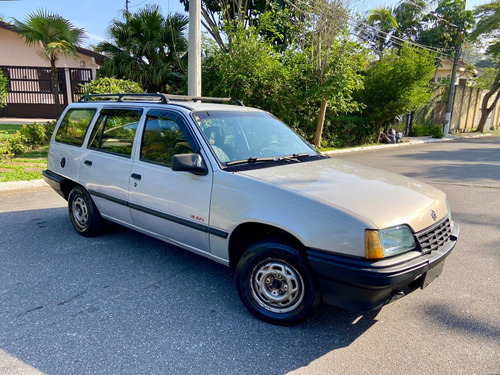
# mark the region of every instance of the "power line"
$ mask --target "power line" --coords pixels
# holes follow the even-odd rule
[[[438,49],[415,42],[403,39],[396,36],[383,31],[376,28],[363,21],[355,19],[350,16],[351,21],[353,21],[366,27],[376,32],[375,37],[385,40],[389,37],[389,40],[396,44],[398,44],[393,41],[403,42],[420,48],[425,49],[431,52],[442,55],[448,57],[448,55],[440,51],[442,49]],[[382,34],[387,35],[384,37],[378,34]]]
[[[377,29],[365,22],[360,20],[355,19],[352,15],[347,16],[350,20],[376,31],[377,34],[375,34],[376,37],[384,40],[389,36],[390,40],[395,44],[401,46],[401,44],[396,43],[394,40],[406,43],[429,51],[446,57],[447,59],[448,55],[442,52],[442,49],[438,49],[415,42],[408,40],[406,40]],[[307,3],[302,0],[297,0],[293,2],[290,0],[285,0],[288,4],[300,12],[303,16],[307,16],[311,14],[305,12],[295,4],[299,3],[312,10],[314,9],[312,5]],[[401,0],[401,2],[408,2],[414,5],[418,5],[414,3],[410,0]],[[381,35],[377,35],[378,33],[385,34],[387,37],[382,37]],[[436,0],[430,0],[427,5],[428,5]]]

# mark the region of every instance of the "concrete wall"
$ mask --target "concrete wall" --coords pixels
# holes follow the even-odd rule
[[[480,110],[483,99],[488,90],[483,90],[466,86],[466,80],[460,80],[459,85],[456,86],[455,98],[450,127],[450,132],[456,133],[461,132],[471,131],[477,128],[477,125],[480,119],[481,114]],[[491,129],[498,129],[500,120],[500,100],[499,102],[489,116],[484,129],[487,131]],[[496,95],[493,95],[488,104],[491,105]]]
[[[481,116],[480,109],[483,98],[487,91],[476,88],[466,87],[466,79],[461,79],[456,87],[454,104],[453,109],[450,127],[450,132],[453,133],[472,131],[476,129]],[[440,88],[435,94],[431,102],[425,107],[415,112],[414,119],[414,124],[429,124],[444,125],[445,116],[447,104],[447,98],[444,94],[444,88]],[[491,129],[499,129],[500,125],[500,100],[496,107],[489,116],[484,129],[487,131]],[[493,95],[489,103],[493,102],[495,95]]]

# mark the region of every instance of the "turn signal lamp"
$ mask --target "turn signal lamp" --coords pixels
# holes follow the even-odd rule
[[[365,253],[366,259],[384,259],[384,252],[381,240],[380,239],[378,230],[373,230],[365,229]]]

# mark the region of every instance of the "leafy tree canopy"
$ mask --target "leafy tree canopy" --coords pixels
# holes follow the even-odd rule
[[[366,107],[362,114],[375,126],[377,135],[380,136],[384,124],[389,122],[397,116],[417,109],[425,105],[431,98],[431,90],[430,83],[435,69],[434,62],[434,55],[426,50],[407,46],[403,46],[398,56],[394,51],[385,55],[367,70],[363,89],[359,94],[361,102],[365,103]]]
[[[50,65],[51,75],[51,85],[54,103],[55,103],[55,114],[57,118],[62,111],[60,103],[57,70],[56,62],[59,55],[71,56],[76,57],[77,48],[86,36],[85,30],[76,27],[68,20],[54,13],[41,9],[28,14],[24,22],[14,19],[15,29],[24,39],[27,45],[38,46],[43,46],[39,52],[42,58],[48,61]]]
[[[149,92],[183,93],[185,82],[187,41],[184,35],[186,31],[188,20],[186,16],[178,13],[165,17],[161,14],[158,6],[148,6],[133,13],[123,12],[124,21],[114,19],[108,31],[111,37],[111,42],[103,42],[99,44],[97,50],[103,53],[108,57],[99,72],[100,76],[123,78],[137,82]]]

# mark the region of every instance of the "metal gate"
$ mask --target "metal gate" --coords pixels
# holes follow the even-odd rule
[[[52,93],[52,88],[50,71],[49,67],[4,66],[0,66],[4,76],[8,79],[8,91],[7,106],[0,111],[0,116],[5,117],[38,118],[56,118],[56,107]],[[80,93],[79,83],[84,83],[92,81],[92,69],[69,68],[69,82],[67,82],[64,68],[58,68],[58,92],[60,105],[59,114],[68,104],[68,88],[70,89],[72,102],[78,100]]]
[[[91,82],[93,78],[91,69],[75,68],[70,68],[69,70],[71,86],[72,100],[74,102],[78,101],[82,95],[82,91],[81,84],[85,84]]]

